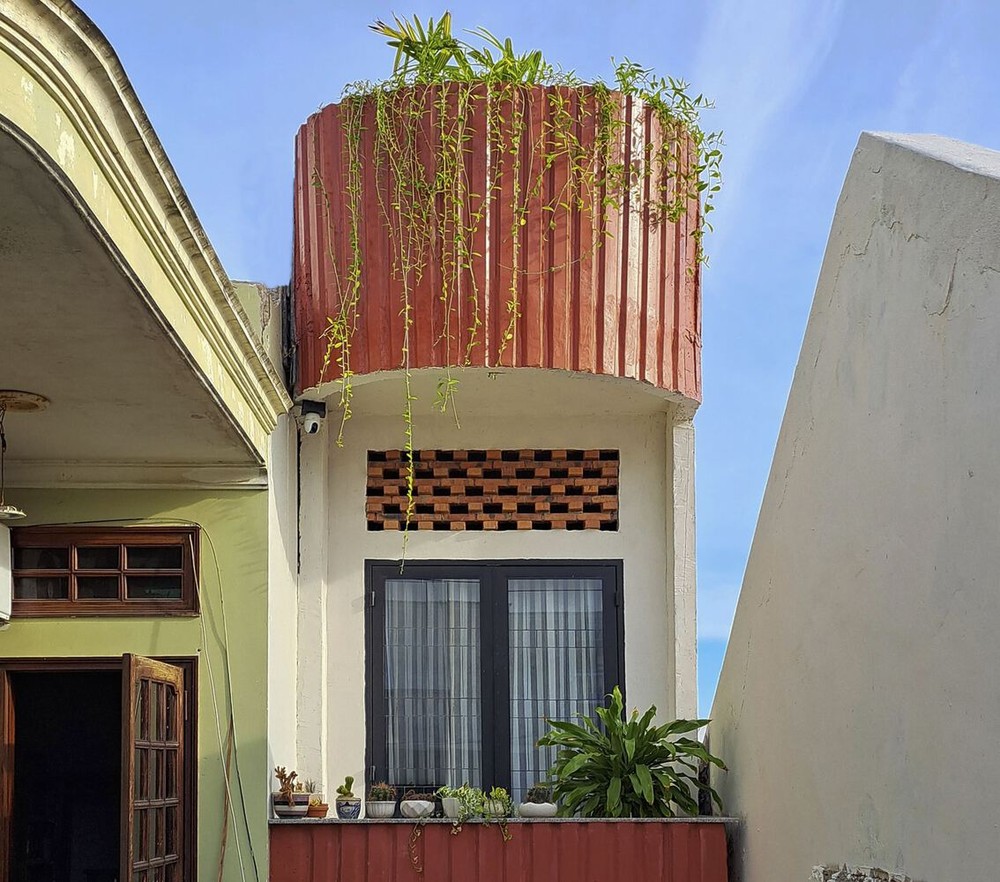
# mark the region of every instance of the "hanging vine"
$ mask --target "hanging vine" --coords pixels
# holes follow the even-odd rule
[[[703,131],[698,116],[712,104],[699,94],[692,98],[684,81],[656,76],[653,71],[626,59],[615,64],[612,80],[587,83],[547,62],[539,50],[521,53],[482,28],[467,32],[477,45],[452,35],[450,12],[437,20],[399,19],[370,26],[396,50],[392,73],[385,81],[348,84],[340,105],[343,118],[342,169],[337,183],[325,179],[319,166],[311,172],[331,229],[327,238],[335,305],[322,335],[326,345],[321,377],[337,365],[341,419],[336,443],[342,446],[345,427],[352,414],[352,343],[358,328],[365,264],[364,230],[380,224],[392,245],[391,275],[398,289],[402,332],[399,365],[404,377],[403,407],[407,502],[404,527],[408,529],[414,505],[412,346],[414,294],[428,270],[437,273],[440,310],[434,343],[443,350],[443,373],[437,385],[435,407],[457,417],[455,368],[469,365],[488,341],[475,265],[488,257],[475,249],[483,225],[505,228],[512,246],[511,265],[498,267],[504,277],[506,311],[492,351],[480,353],[485,364],[500,364],[515,341],[522,312],[522,288],[529,282],[524,228],[534,211],[550,217],[534,247],[544,251],[558,212],[579,211],[590,221],[595,250],[610,233],[606,218],[626,201],[639,207],[648,223],[677,223],[699,199],[698,223],[693,232],[699,261],[704,261],[703,237],[721,180],[721,134]],[[662,137],[637,149],[626,106],[649,108]],[[478,186],[470,179],[469,156],[475,118],[485,127],[487,179]],[[379,217],[362,216],[367,175],[374,174]],[[335,230],[333,202],[342,207],[346,221]],[[543,259],[541,273],[563,269]],[[558,187],[547,187],[556,169],[562,178]],[[543,107],[538,106],[539,86],[547,87]]]

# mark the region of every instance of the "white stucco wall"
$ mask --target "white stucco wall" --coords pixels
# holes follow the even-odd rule
[[[268,463],[269,483],[268,506],[268,765],[265,773],[273,786],[272,770],[277,765],[294,767],[296,759],[296,719],[297,693],[296,670],[297,614],[297,434],[295,419],[290,415],[281,415],[271,437]]]
[[[904,871],[916,880],[996,879],[1000,858],[996,797],[1000,784],[995,734],[999,730],[1000,606],[1000,240],[1000,154],[939,138],[862,135],[841,196],[769,478],[712,715],[711,744],[733,770],[720,778],[729,809],[745,819],[736,850],[737,877],[752,882],[805,882],[814,864],[844,862]]]
[[[671,567],[674,516],[672,454],[675,444],[671,419],[664,414],[585,416],[493,416],[463,413],[460,431],[450,416],[420,415],[415,444],[425,448],[615,448],[621,451],[619,532],[596,531],[410,532],[407,559],[620,559],[624,561],[625,681],[629,704],[645,707],[655,702],[663,719],[694,711],[694,637],[693,574],[681,572],[692,581],[678,592],[685,598],[684,617],[674,628],[675,574]],[[368,532],[365,519],[366,450],[400,448],[404,423],[399,416],[355,416],[348,425],[343,449],[334,444],[336,425],[327,425],[319,435],[302,439],[302,572],[300,580],[298,764],[310,776],[323,776],[330,787],[349,773],[364,781],[365,737],[364,702],[364,561],[400,558],[402,535],[397,532]],[[691,496],[684,496],[683,523],[693,546],[693,512]],[[679,442],[683,451],[694,452],[689,422]],[[686,477],[678,479],[680,487],[689,494]]]

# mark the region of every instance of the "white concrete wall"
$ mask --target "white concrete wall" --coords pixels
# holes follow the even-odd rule
[[[277,764],[291,768],[296,765],[296,722],[297,704],[296,657],[297,635],[297,431],[294,418],[288,414],[278,418],[278,424],[270,439],[268,513],[268,765],[266,773],[270,780],[269,789],[275,784],[270,772]]]
[[[862,136],[841,196],[769,478],[712,716],[711,745],[733,770],[720,778],[729,809],[745,819],[736,851],[738,877],[751,882],[806,882],[813,864],[844,862],[904,871],[917,881],[996,879],[1000,862],[998,824],[1000,697],[995,675],[1000,666],[1000,540],[1000,154],[934,137]]]
[[[473,532],[410,532],[407,559],[623,559],[624,571],[625,669],[629,704],[645,707],[654,702],[665,720],[675,715],[678,699],[685,714],[695,712],[693,574],[682,567],[678,577],[691,579],[680,591],[686,605],[676,638],[673,620],[675,588],[671,557],[674,516],[672,454],[675,444],[671,420],[664,414],[585,416],[489,416],[462,414],[462,429],[456,429],[451,416],[420,415],[415,445],[427,448],[618,448],[621,452],[619,531]],[[402,535],[397,532],[368,532],[365,519],[366,450],[400,448],[404,423],[400,416],[356,416],[347,427],[343,449],[332,443],[337,429],[332,417],[319,435],[302,439],[302,567],[299,624],[299,765],[304,774],[325,776],[328,788],[349,773],[364,781],[365,737],[364,702],[364,561],[400,558]],[[680,520],[692,536],[684,545],[693,557],[693,510],[691,497],[685,495]],[[681,450],[693,454],[693,437],[681,433]],[[689,494],[687,476],[678,485]]]

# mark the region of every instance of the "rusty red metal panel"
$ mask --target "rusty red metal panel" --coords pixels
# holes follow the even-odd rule
[[[513,127],[490,128],[488,104],[499,101],[499,116],[524,113],[529,133],[548,132],[557,97],[565,99],[578,133],[592,139],[596,130],[594,94],[550,87],[525,89],[521,105],[477,87],[462,108],[457,86],[438,86],[399,91],[391,99],[400,114],[416,112],[427,135],[416,162],[430,179],[435,173],[437,130],[465,122],[462,162],[468,183],[461,210],[467,224],[475,220],[467,254],[459,254],[449,224],[430,231],[430,258],[420,278],[400,274],[398,257],[408,231],[388,228],[383,207],[399,199],[398,184],[376,145],[374,103],[330,105],[306,120],[296,141],[294,287],[299,393],[341,376],[336,356],[324,371],[324,328],[351,287],[345,271],[353,259],[352,222],[363,247],[356,332],[349,369],[359,374],[400,369],[406,329],[404,304],[409,302],[413,322],[408,339],[411,368],[440,367],[447,363],[536,367],[632,378],[699,402],[701,395],[701,281],[693,235],[698,223],[698,200],[691,199],[687,214],[675,224],[651,217],[633,195],[616,211],[582,210],[567,197],[571,177],[565,157],[547,166],[527,134],[514,144]],[[678,133],[662,131],[650,110],[619,97],[626,126],[611,161],[628,162]],[[359,215],[354,219],[349,191],[352,165],[360,174]],[[361,150],[352,150],[348,129],[360,115]],[[517,190],[527,199],[523,225],[511,208]],[[517,293],[519,315],[507,341],[512,291]],[[526,189],[541,173],[541,186],[536,193]],[[646,180],[643,203],[658,183]],[[457,272],[458,283],[450,287],[444,282]]]
[[[508,824],[510,839],[505,841],[497,825],[467,824],[456,833],[448,823],[431,823],[419,826],[405,823],[304,823],[271,825],[270,831],[270,882],[397,882],[478,880],[482,882],[612,882],[617,879],[658,880],[665,882],[727,882],[727,844],[724,824],[701,822],[576,822]]]

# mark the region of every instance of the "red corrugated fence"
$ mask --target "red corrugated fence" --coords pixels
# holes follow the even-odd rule
[[[449,823],[432,823],[417,827],[411,823],[333,823],[303,822],[270,826],[270,882],[475,882],[727,882],[727,853],[725,827],[720,823],[680,822],[578,822],[509,823],[510,840],[505,842],[497,825],[467,824],[455,834]]]

